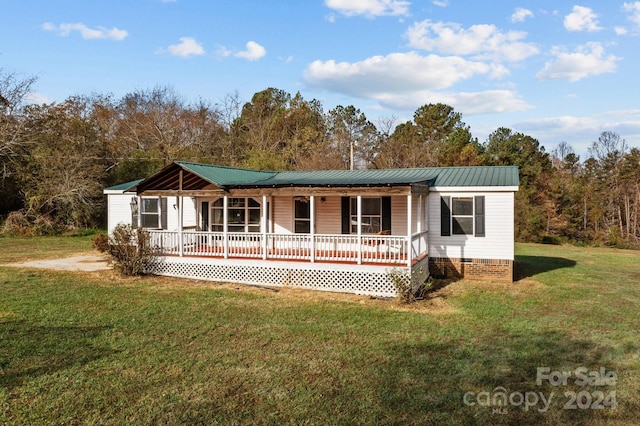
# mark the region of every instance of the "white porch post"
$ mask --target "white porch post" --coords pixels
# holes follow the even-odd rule
[[[362,196],[358,194],[357,199],[357,246],[358,250],[357,257],[357,265],[362,263],[362,219]]]
[[[266,260],[268,256],[267,255],[268,243],[267,239],[268,231],[268,225],[267,218],[268,214],[267,209],[267,196],[263,194],[262,199],[262,215],[261,219],[262,223],[262,256],[263,260]]]
[[[412,194],[410,193],[407,197],[407,266],[410,267],[412,266],[412,251],[413,253],[412,246]]]
[[[182,168],[179,172],[179,178],[178,195],[176,195],[176,204],[178,205],[179,227],[178,225],[179,239],[179,256],[182,257],[184,253],[184,240],[183,229],[182,204],[183,176],[183,172]]]
[[[229,251],[228,230],[228,196],[225,194],[223,198],[223,256],[225,259],[228,258]]]
[[[311,195],[309,200],[310,206],[310,260],[312,263],[315,262],[315,196]]]
[[[422,234],[423,228],[423,222],[424,218],[422,213],[423,203],[423,194],[419,194],[418,198],[417,215],[417,233]],[[417,254],[421,254],[423,252],[422,243],[422,235],[419,236],[418,243],[418,247]]]
[[[176,201],[178,209],[179,221],[179,255],[181,258],[184,254],[184,241],[183,210],[183,198],[181,194],[180,196],[176,196]]]
[[[417,232],[420,232],[419,233],[423,231],[423,217],[422,213],[423,201],[423,196],[421,193],[418,198],[418,204],[417,209],[418,207],[417,214]]]

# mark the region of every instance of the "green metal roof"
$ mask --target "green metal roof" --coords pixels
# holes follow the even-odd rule
[[[404,185],[421,182],[427,182],[435,178],[437,175],[433,170],[427,169],[387,169],[383,170],[341,170],[319,171],[288,171],[280,172],[265,180],[256,183],[256,186],[369,186]]]
[[[485,186],[519,186],[518,168],[514,166],[479,166],[473,167],[412,168],[402,169],[314,171],[280,172],[265,180],[255,183],[255,186],[387,186],[408,185],[418,183],[427,183],[431,186],[446,187]]]
[[[436,187],[519,187],[518,167],[514,166],[439,167],[369,170],[288,171],[272,172],[185,162],[176,162],[154,175],[156,179],[164,173],[174,173],[181,168],[216,186],[227,189],[232,188],[243,188],[290,187],[295,186],[310,187],[314,186],[327,187],[390,186],[412,185],[421,183]],[[139,180],[107,188],[107,190],[128,190],[143,182]]]
[[[278,173],[276,172],[268,172],[237,168],[202,164],[198,163],[176,162],[176,164],[206,180],[221,187],[246,185],[247,184],[253,184],[269,178]]]
[[[132,189],[145,179],[139,179],[137,180],[136,180],[120,184],[105,188],[105,191],[120,191],[125,192]]]
[[[435,180],[431,182],[431,186],[444,187],[454,187],[485,186],[489,187],[511,186],[515,187],[519,186],[519,175],[517,166],[479,166],[475,167],[451,167],[435,168],[439,171]]]

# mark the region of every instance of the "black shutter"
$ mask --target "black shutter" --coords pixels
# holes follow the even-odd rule
[[[442,196],[441,199],[441,236],[451,236],[451,218],[450,203],[451,197],[447,196],[446,197]]]
[[[485,196],[475,196],[475,237],[485,237],[485,210],[484,206]]]
[[[341,206],[342,228],[342,234],[350,234],[350,197],[341,197]]]
[[[167,198],[165,197],[160,197],[160,208],[161,212],[160,223],[160,228],[163,229],[167,229]]]
[[[391,231],[391,197],[382,197],[382,231]]]
[[[203,231],[208,231],[210,230],[209,221],[209,203],[208,201],[205,201],[201,202],[201,223],[200,230]]]

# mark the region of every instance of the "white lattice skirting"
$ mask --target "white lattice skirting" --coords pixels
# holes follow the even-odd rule
[[[381,297],[393,297],[397,294],[389,276],[390,267],[361,265],[318,264],[251,260],[239,260],[209,259],[182,257],[157,257],[147,271],[152,274],[222,282],[232,282],[246,284],[278,287],[285,286],[326,291],[351,293]],[[407,272],[409,268],[399,268]]]

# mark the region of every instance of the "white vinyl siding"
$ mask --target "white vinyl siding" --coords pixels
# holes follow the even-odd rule
[[[135,197],[135,194],[127,193],[129,194],[108,194],[108,223],[107,225],[109,234],[110,232],[111,234],[118,224],[131,224],[132,214],[130,205],[132,197]]]
[[[293,217],[293,197],[272,197],[272,222],[274,223],[273,232],[279,234],[293,233],[294,220]]]
[[[407,196],[393,196],[391,204],[392,206],[392,235],[407,235]],[[417,194],[412,197],[412,233],[418,232],[418,215],[420,198]],[[426,211],[425,203],[427,196],[423,194],[422,201],[422,207],[420,211],[422,218],[420,221],[422,231],[427,230],[427,225],[428,223],[424,216],[428,218],[429,214]]]
[[[391,199],[391,231],[392,235],[406,235],[407,225],[407,209],[406,196],[392,196]]]
[[[128,193],[124,194],[108,194],[108,232],[111,233],[118,224],[126,224],[131,225],[132,214],[130,205],[132,197],[137,196],[133,193]],[[177,197],[167,197],[167,230],[179,230],[179,218],[178,209],[173,207],[177,202]],[[184,206],[183,207],[184,227],[196,226],[196,208],[194,200],[190,197],[183,197]]]
[[[432,192],[429,196],[429,241],[429,256],[434,257],[458,258],[503,259],[514,260],[514,192]],[[441,196],[462,197],[471,197],[480,195],[485,196],[485,237],[475,237],[471,235],[462,235],[440,236],[440,226]]]
[[[321,201],[321,197],[317,196],[315,198],[316,212],[315,218],[316,224],[316,234],[341,234],[342,227],[341,206],[341,197],[330,196],[325,198],[324,202]]]

